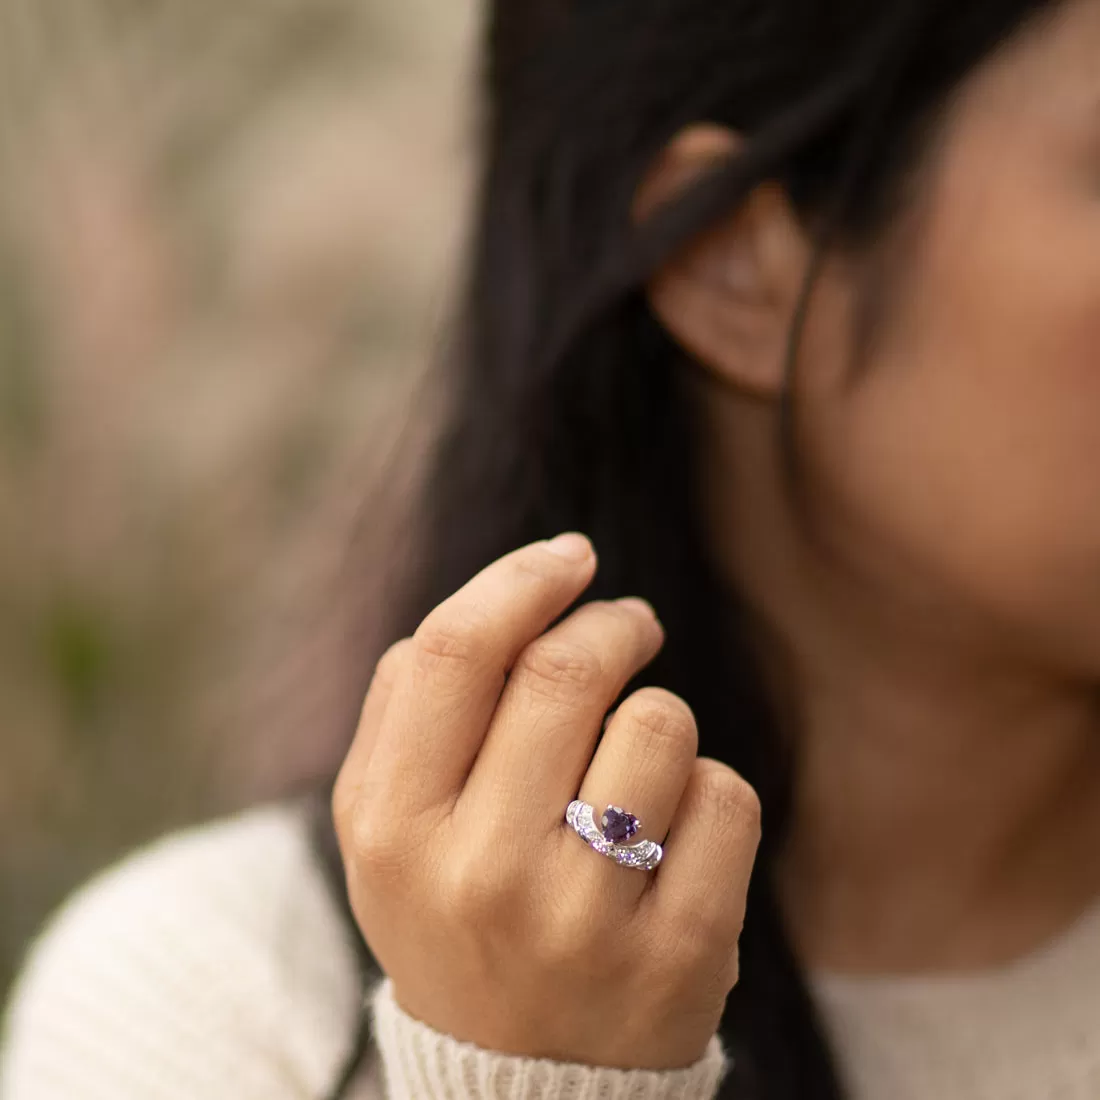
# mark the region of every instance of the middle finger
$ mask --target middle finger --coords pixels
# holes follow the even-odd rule
[[[492,719],[489,730],[455,810],[461,812],[464,806],[480,819],[490,817],[555,826],[579,788],[599,737],[603,718],[633,676],[652,661],[664,643],[664,632],[649,604],[632,598],[621,601],[587,603],[526,647],[512,671]]]

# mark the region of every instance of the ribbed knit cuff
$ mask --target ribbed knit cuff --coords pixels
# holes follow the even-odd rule
[[[384,977],[369,995],[375,1034],[385,1076],[388,1100],[712,1100],[729,1063],[718,1035],[713,1036],[702,1058],[690,1067],[666,1071],[628,1070],[500,1054],[439,1032],[405,1013],[394,999],[392,982]]]

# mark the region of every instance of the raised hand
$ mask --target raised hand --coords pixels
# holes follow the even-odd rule
[[[353,911],[403,1010],[436,1029],[497,1052],[608,1066],[663,1069],[687,1066],[702,1056],[737,977],[737,945],[760,826],[759,799],[741,776],[719,761],[697,757],[697,729],[689,705],[667,691],[647,687],[627,697],[600,735],[605,716],[631,678],[657,655],[665,635],[651,608],[641,600],[587,603],[550,628],[591,582],[597,563],[589,540],[574,534],[514,551],[493,563],[428,615],[411,638],[397,642],[380,661],[363,709],[360,727],[334,787],[333,806]],[[596,824],[610,803],[640,817],[642,829],[626,843],[667,838],[661,863],[650,872],[622,866],[588,847],[565,820],[566,807],[578,797],[595,806]]]

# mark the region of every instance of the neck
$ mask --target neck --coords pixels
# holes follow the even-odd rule
[[[827,682],[803,696],[799,764],[791,825],[777,874],[794,940],[808,965],[839,971],[886,972],[969,969],[999,965],[1029,952],[1070,924],[1100,892],[1094,854],[1100,831],[1100,735],[1094,699],[1035,683],[968,681],[966,692],[928,676],[925,669],[890,670],[868,663],[861,674],[833,666]]]
[[[840,972],[893,973],[983,969],[1026,955],[1067,928],[1100,894],[1100,868],[1094,856],[1100,833],[1100,713],[1096,685],[1057,677],[1004,650],[996,632],[960,620],[923,593],[918,603],[885,599],[886,585],[829,572],[819,559],[805,561],[798,529],[784,509],[781,492],[758,475],[775,452],[769,425],[749,418],[715,436],[756,452],[710,464],[707,488],[719,565],[757,609],[777,641],[761,652],[776,689],[794,703],[798,767],[792,816],[776,872],[781,901],[796,948],[808,967]],[[735,471],[754,471],[751,481]]]

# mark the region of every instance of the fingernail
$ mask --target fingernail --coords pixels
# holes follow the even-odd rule
[[[652,605],[647,601],[638,597],[628,597],[618,600],[619,604],[625,606],[634,608],[647,614],[658,622],[660,621]]]
[[[577,533],[566,533],[544,544],[545,549],[570,561],[579,562],[586,560],[592,554],[592,546],[590,542],[584,535]]]

